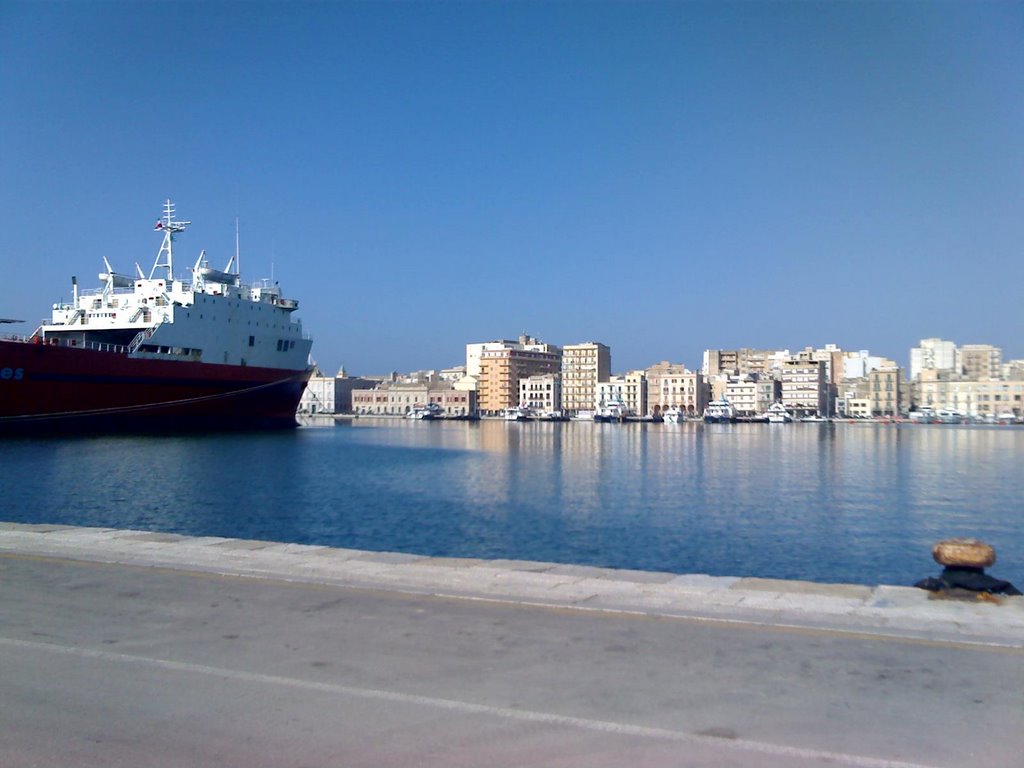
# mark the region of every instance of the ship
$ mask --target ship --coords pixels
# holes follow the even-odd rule
[[[723,396],[719,399],[710,402],[703,412],[703,420],[708,423],[734,423],[736,420],[736,414],[734,406]]]
[[[174,204],[168,199],[154,229],[163,236],[161,245],[148,277],[137,263],[135,276],[115,273],[106,257],[99,288],[79,291],[77,279],[72,276],[72,301],[53,304],[52,313],[31,335],[0,338],[0,435],[25,433],[90,434],[98,432],[209,431],[296,427],[296,409],[312,370],[309,360],[312,342],[294,315],[299,302],[282,296],[278,283],[272,280],[242,283],[238,244],[225,269],[214,269],[202,250],[185,280],[174,277],[174,242],[191,222],[176,219]]]

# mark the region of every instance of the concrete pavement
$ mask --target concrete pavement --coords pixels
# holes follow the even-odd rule
[[[1024,599],[1011,597],[998,604],[934,600],[921,590],[622,571],[541,563],[464,560],[116,530],[0,524],[0,765],[263,766],[724,766],[1017,766],[1024,747]]]

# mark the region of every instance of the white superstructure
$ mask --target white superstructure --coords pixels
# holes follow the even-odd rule
[[[300,370],[306,369],[312,341],[302,333],[301,322],[291,317],[299,302],[283,298],[277,284],[265,280],[252,285],[241,283],[237,251],[223,271],[211,268],[203,250],[191,270],[191,281],[175,279],[173,268],[173,238],[191,222],[175,220],[173,204],[168,200],[154,229],[163,233],[163,242],[148,278],[136,264],[136,278],[114,273],[105,258],[107,271],[99,274],[101,289],[79,292],[77,282],[73,281],[73,302],[54,305],[51,320],[39,328],[44,338],[57,338],[64,344],[116,349],[122,347],[133,357],[181,360],[220,364]]]

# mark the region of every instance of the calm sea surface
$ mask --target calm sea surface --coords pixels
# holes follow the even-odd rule
[[[940,571],[929,555],[934,541],[953,536],[975,536],[995,545],[999,561],[989,572],[1024,588],[1024,429],[1011,427],[829,424],[763,425],[418,422],[363,420],[351,424],[281,433],[177,437],[115,437],[0,441],[2,520],[141,529],[449,556],[522,559],[677,572],[806,579],[825,582],[909,584]]]

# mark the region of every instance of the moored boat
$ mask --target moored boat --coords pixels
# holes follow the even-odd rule
[[[662,415],[664,423],[672,423],[674,424],[683,422],[685,419],[685,412],[681,409],[677,407],[670,407],[662,412]]]
[[[436,403],[428,403],[425,405],[419,405],[412,407],[406,414],[404,418],[418,420],[435,420],[443,417],[444,409]]]
[[[620,423],[624,421],[629,414],[629,410],[623,401],[617,399],[613,399],[608,401],[600,407],[594,412],[593,421],[601,423]]]
[[[703,413],[703,420],[708,423],[732,423],[736,421],[736,413],[734,407],[725,397],[709,402]]]
[[[767,415],[767,419],[768,423],[789,423],[794,420],[783,404],[779,402],[775,402],[768,408]]]
[[[243,284],[235,252],[225,270],[211,270],[203,251],[192,268],[190,281],[174,276],[173,243],[190,222],[177,220],[169,199],[155,228],[164,238],[148,278],[137,265],[135,278],[115,273],[106,262],[99,289],[79,292],[76,278],[72,278],[72,301],[55,304],[50,318],[29,337],[0,339],[0,371],[11,370],[11,376],[0,375],[0,434],[233,429],[296,426],[295,412],[311,371],[308,360],[312,342],[292,314],[299,304],[283,298],[276,283]]]
[[[532,412],[527,407],[514,407],[512,408],[508,408],[502,411],[502,418],[506,421],[527,421],[532,417]]]

